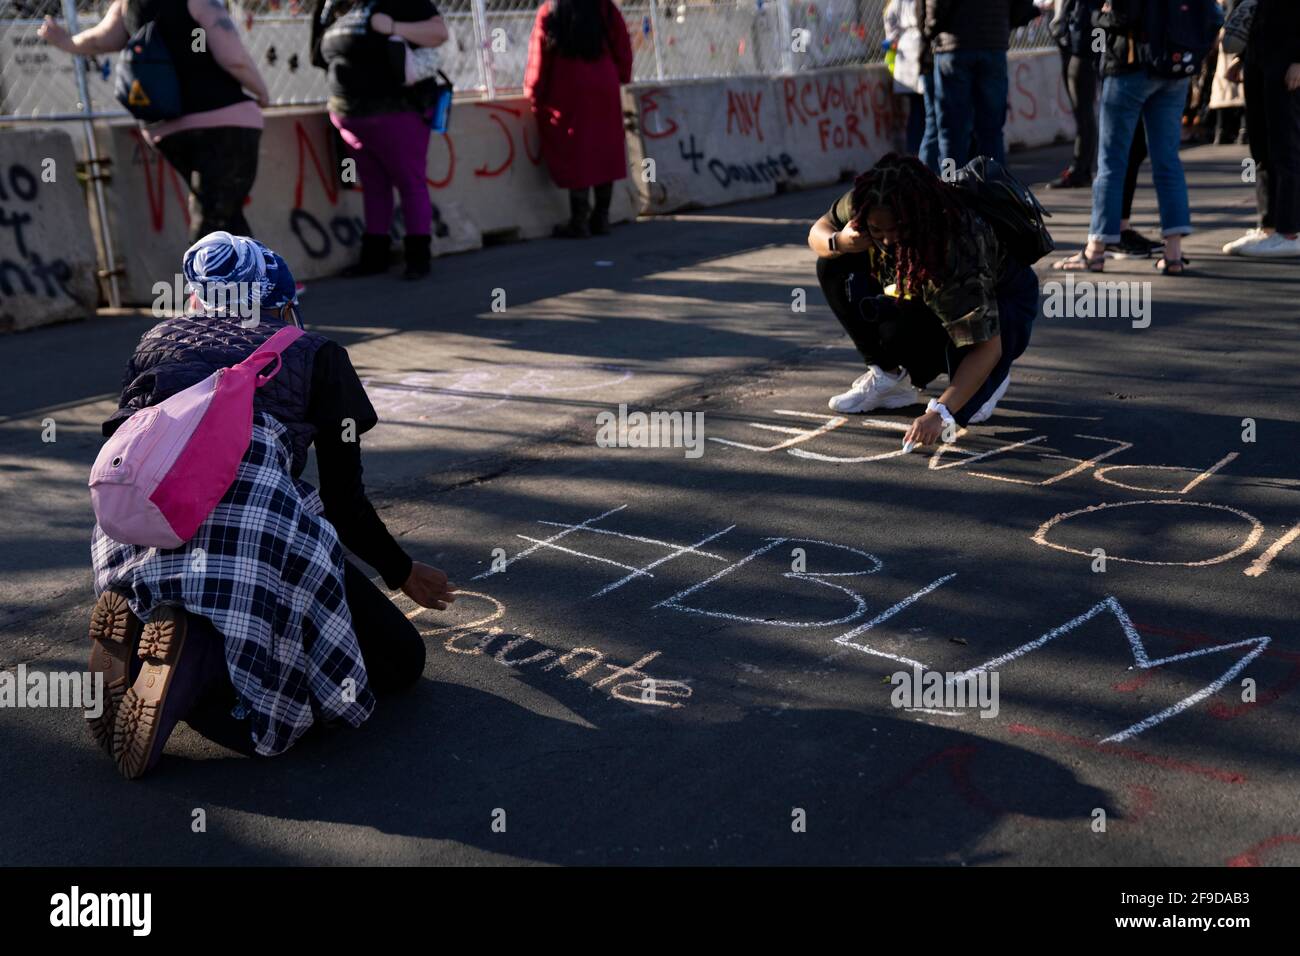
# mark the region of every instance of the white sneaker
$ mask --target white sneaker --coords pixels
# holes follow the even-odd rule
[[[969,424],[978,424],[990,418],[995,410],[998,403],[1004,396],[1010,384],[1010,378],[1009,373],[990,397],[969,420]]]
[[[880,408],[899,408],[918,403],[920,399],[920,391],[910,383],[906,370],[902,369],[896,374],[887,373],[879,367],[873,365],[868,367],[868,371],[857,379],[848,391],[834,396],[827,402],[830,409],[843,413],[858,413]]]
[[[1300,237],[1289,239],[1278,233],[1274,233],[1254,244],[1243,248],[1237,254],[1242,256],[1268,258],[1300,257]]]
[[[1240,255],[1242,250],[1254,245],[1267,238],[1268,234],[1259,228],[1253,228],[1242,236],[1225,244],[1222,248],[1223,252],[1230,255]]]

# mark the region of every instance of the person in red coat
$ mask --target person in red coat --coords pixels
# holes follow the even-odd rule
[[[627,165],[620,85],[631,80],[632,52],[628,31],[622,15],[611,0],[549,0],[539,8],[531,36],[525,87],[540,129],[542,153],[555,184],[570,191],[570,221],[556,228],[555,235],[574,239],[609,232],[609,208],[614,182],[627,177]],[[588,193],[594,187],[594,210]]]

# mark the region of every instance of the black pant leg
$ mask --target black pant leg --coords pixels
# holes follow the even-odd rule
[[[1141,164],[1146,160],[1148,153],[1144,122],[1140,119],[1135,129],[1126,171],[1123,197],[1122,218],[1126,220],[1131,218],[1132,206]]]
[[[884,352],[898,365],[906,369],[913,384],[923,388],[940,375],[957,367],[952,359],[955,349],[948,334],[938,316],[924,304],[909,300],[898,300],[883,295],[863,302],[862,311],[869,315],[874,307],[878,316],[876,324]]]
[[[193,172],[190,178],[191,238],[192,242],[213,231],[223,230],[238,235],[251,235],[251,230],[242,210],[256,178],[261,130],[241,127],[215,127],[193,130],[174,135],[193,137]]]
[[[607,217],[611,206],[613,189],[613,182],[602,184],[594,187],[594,215],[601,218]]]
[[[863,320],[859,302],[864,298],[881,294],[884,290],[867,268],[868,260],[865,254],[849,254],[831,258],[817,258],[816,270],[819,283],[826,301],[859,352],[865,363],[891,367],[882,351],[877,328]]]
[[[1269,120],[1262,71],[1247,64],[1243,77],[1246,123],[1252,134],[1249,138],[1249,149],[1255,164],[1255,187],[1258,223],[1259,228],[1274,228],[1274,208],[1271,192],[1271,169],[1268,132]]]
[[[1098,143],[1097,88],[1097,72],[1096,61],[1089,57],[1070,56],[1067,71],[1067,88],[1073,108],[1077,130],[1073,164],[1073,168],[1078,174],[1091,178],[1095,167]]]
[[[423,673],[426,659],[424,641],[416,628],[382,591],[373,584],[352,562],[344,559],[344,588],[355,631],[366,668],[371,689],[378,698],[415,684]]]
[[[1269,170],[1273,223],[1278,233],[1285,235],[1300,234],[1300,91],[1288,91],[1280,78],[1270,87],[1268,139],[1272,162]]]

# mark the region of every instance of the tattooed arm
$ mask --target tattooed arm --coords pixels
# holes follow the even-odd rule
[[[74,55],[91,55],[121,50],[126,46],[129,36],[123,23],[123,0],[115,0],[103,18],[95,25],[73,36],[61,25],[48,15],[37,32],[40,38],[63,51]]]
[[[241,42],[234,23],[226,9],[223,0],[188,0],[187,8],[190,14],[205,32],[207,49],[220,66],[252,94],[260,106],[266,107],[270,100],[269,91],[259,71]]]

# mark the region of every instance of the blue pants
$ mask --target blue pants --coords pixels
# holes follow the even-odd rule
[[[973,130],[979,154],[1005,162],[1003,133],[1008,101],[1007,50],[961,50],[934,54],[934,85],[938,125],[939,153],[941,160],[951,158],[959,169],[969,161],[970,138]]]
[[[923,122],[923,133],[917,150],[920,160],[937,175],[941,173],[939,162],[939,140],[937,110],[935,99],[932,74],[921,74],[920,81],[922,90]],[[917,101],[912,100],[914,109]]]
[[[1120,241],[1124,183],[1130,151],[1138,121],[1143,122],[1160,213],[1162,236],[1185,235],[1191,232],[1188,191],[1179,153],[1182,115],[1187,97],[1189,78],[1165,79],[1140,71],[1106,77],[1103,85],[1101,110],[1098,173],[1093,186],[1093,199],[1089,239],[1111,243]]]

